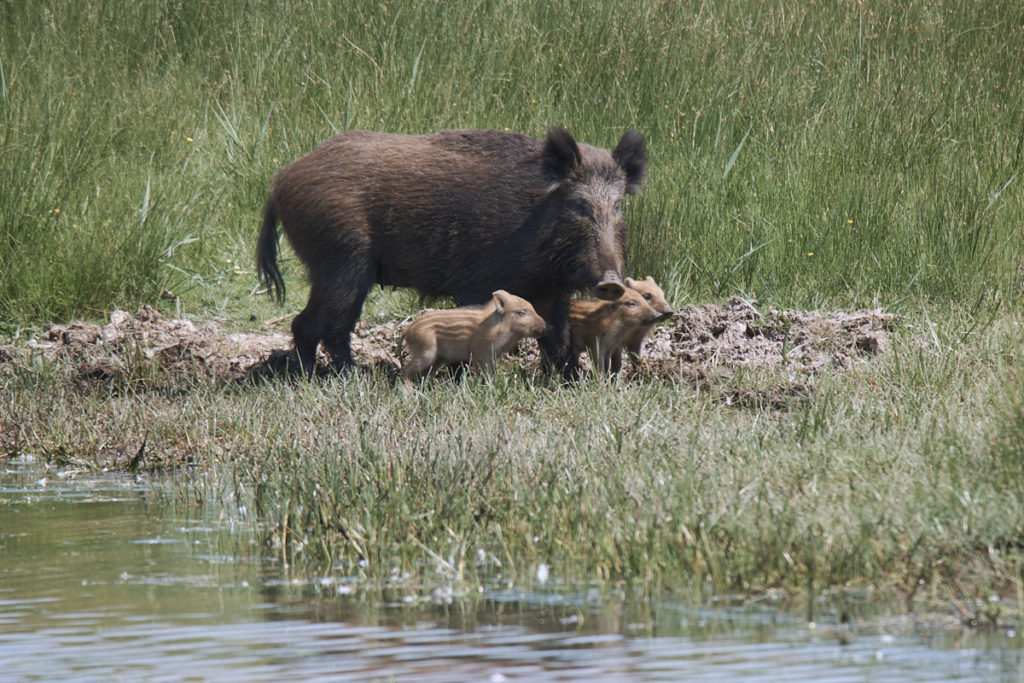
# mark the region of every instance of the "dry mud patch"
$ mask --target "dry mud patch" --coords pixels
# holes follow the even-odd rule
[[[766,399],[770,402],[806,391],[806,380],[823,371],[844,371],[862,359],[889,352],[889,336],[896,324],[897,316],[876,310],[842,312],[757,310],[752,304],[736,296],[721,306],[710,304],[681,308],[673,319],[654,329],[644,344],[640,365],[625,372],[625,378],[639,376],[706,387],[720,384],[745,368],[775,371],[789,381],[752,390],[755,395],[723,394],[725,400]],[[212,322],[197,324],[189,320],[166,317],[146,305],[133,315],[116,309],[105,326],[78,322],[52,326],[34,340],[0,347],[0,372],[12,372],[15,367],[41,357],[51,362],[70,364],[76,377],[85,382],[102,382],[141,374],[166,381],[202,377],[222,382],[241,382],[277,374],[296,364],[288,333],[233,333]],[[352,338],[352,352],[357,363],[397,376],[400,365],[398,340],[409,319],[370,325],[360,322]],[[537,371],[540,360],[536,343],[528,339],[507,362],[516,363],[526,372]],[[320,357],[322,368],[329,364],[327,357]]]

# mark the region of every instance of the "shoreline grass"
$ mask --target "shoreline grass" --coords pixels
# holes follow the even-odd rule
[[[964,340],[957,333],[968,317],[931,324],[927,315],[907,322],[887,354],[815,376],[807,390],[766,405],[729,403],[721,397],[788,381],[777,372],[750,370],[716,380],[723,386],[695,387],[656,380],[617,382],[594,376],[573,387],[506,368],[460,381],[441,379],[409,392],[383,373],[229,386],[198,378],[191,384],[160,384],[140,366],[136,383],[75,385],[60,364],[18,368],[3,380],[9,418],[2,421],[10,452],[31,452],[69,467],[124,469],[145,439],[144,470],[185,469],[185,498],[207,505],[245,505],[266,526],[265,549],[298,572],[338,574],[365,588],[392,586],[428,593],[443,584],[467,591],[496,581],[529,586],[542,563],[558,581],[628,586],[645,594],[669,590],[711,593],[782,590],[793,596],[866,587],[910,607],[916,597],[952,596],[959,601],[995,593],[1011,600],[1020,589],[1024,488],[1019,452],[1024,401],[1016,362],[1021,350],[1019,316],[1006,315]]]

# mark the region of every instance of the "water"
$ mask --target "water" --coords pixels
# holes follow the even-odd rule
[[[441,592],[421,604],[409,604],[401,594],[354,592],[343,577],[293,577],[263,552],[246,520],[171,501],[160,482],[136,482],[132,477],[59,473],[21,459],[0,467],[0,680],[264,680],[570,681],[597,680],[905,681],[909,680],[1024,681],[1024,654],[1020,636],[1011,628],[985,633],[907,618],[861,620],[852,628],[823,619],[817,626],[770,607],[639,605],[582,591],[490,589],[479,600],[459,601]]]

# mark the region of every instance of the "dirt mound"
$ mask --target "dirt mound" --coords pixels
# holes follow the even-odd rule
[[[278,349],[286,348],[290,343],[290,336],[282,333],[260,334],[222,334],[215,323],[208,323],[198,326],[188,320],[167,318],[148,306],[143,306],[135,315],[116,309],[105,326],[78,322],[50,327],[42,336],[23,347],[8,346],[0,348],[0,363],[5,355],[10,363],[36,355],[41,355],[49,360],[71,362],[80,377],[102,380],[130,373],[136,375],[145,370],[161,370],[173,373],[204,373],[213,377],[232,379],[244,377],[254,366],[262,363]]]
[[[683,363],[711,366],[746,366],[794,369],[813,373],[827,367],[849,368],[856,356],[886,353],[889,348],[888,334],[896,325],[896,316],[878,311],[840,312],[799,312],[770,310],[762,314],[743,298],[733,297],[727,301],[725,308],[712,305],[688,306],[680,311],[672,324],[657,328],[646,342],[645,353],[651,361]]]
[[[888,334],[895,326],[896,316],[878,311],[832,312],[757,311],[748,301],[732,297],[723,308],[711,304],[682,308],[673,321],[660,327],[646,340],[641,365],[632,372],[678,379],[691,379],[719,369],[744,366],[787,369],[805,376],[829,368],[848,369],[857,357],[882,353],[889,349]],[[79,322],[51,327],[40,338],[23,345],[0,346],[0,367],[10,367],[35,355],[72,363],[81,378],[101,380],[152,370],[189,376],[204,375],[217,380],[235,381],[276,373],[296,362],[289,334],[224,333],[212,321],[198,326],[188,320],[166,318],[147,305],[133,315],[116,309],[105,326]],[[358,324],[352,339],[352,354],[358,364],[394,372],[399,368],[398,341],[408,319],[376,325]],[[536,343],[528,339],[514,358],[525,370],[536,370],[540,357]],[[328,365],[328,358],[321,356],[321,365]]]

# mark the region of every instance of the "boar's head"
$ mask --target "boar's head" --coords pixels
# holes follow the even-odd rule
[[[568,131],[554,128],[548,133],[542,152],[542,167],[548,183],[544,203],[546,218],[552,226],[550,241],[546,248],[552,268],[570,284],[579,289],[593,288],[599,298],[609,300],[618,298],[625,289],[621,277],[626,241],[626,228],[621,205],[626,194],[638,194],[646,172],[647,158],[643,136],[634,130],[626,131],[610,156],[606,151],[577,143]]]

